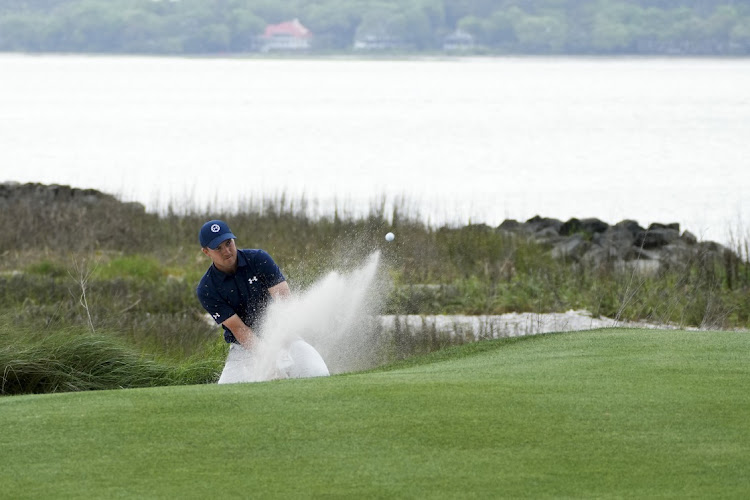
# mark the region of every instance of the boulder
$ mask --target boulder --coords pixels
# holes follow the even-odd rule
[[[145,213],[145,206],[134,202],[126,203],[120,202],[115,196],[92,189],[85,189],[73,188],[67,185],[28,183],[22,184],[15,182],[0,183],[0,207],[5,207],[22,202],[30,206],[38,206],[47,208],[60,206],[75,207],[101,207],[108,210],[112,207],[127,207],[132,210]]]
[[[694,245],[697,244],[698,240],[696,236],[692,233],[686,230],[682,233],[681,240],[690,245]]]
[[[551,251],[552,258],[569,258],[574,260],[578,260],[587,252],[591,245],[591,243],[585,240],[581,234],[576,234],[561,241],[554,246]]]
[[[604,246],[612,246],[626,249],[634,243],[635,239],[635,235],[628,230],[621,227],[613,226],[603,233],[595,233],[592,239],[593,242]]]
[[[576,218],[571,218],[562,225],[559,231],[561,235],[565,236],[569,236],[578,233],[582,231],[581,221]]]
[[[536,233],[550,228],[554,230],[558,235],[563,224],[561,220],[550,218],[543,218],[539,216],[536,216],[526,221],[525,225],[527,229],[531,232]]]
[[[660,269],[661,265],[658,260],[634,260],[632,261],[621,261],[616,264],[615,269],[619,271],[633,273],[640,276],[656,276]]]
[[[632,248],[633,252],[630,254],[635,256],[634,257],[626,260],[652,260],[657,261],[661,260],[661,253],[657,251],[644,249],[643,248],[634,246]]]
[[[645,231],[645,228],[641,227],[636,221],[628,219],[621,221],[614,225],[615,228],[626,230],[630,232],[634,236],[643,231]]]
[[[516,220],[512,219],[506,219],[497,227],[497,231],[498,230],[509,232],[513,232],[519,230],[522,224]]]
[[[471,232],[484,233],[491,232],[492,228],[486,224],[482,223],[471,223],[466,225],[464,229]]]
[[[593,245],[601,247],[604,251],[608,261],[617,260],[625,260],[636,257],[631,251],[634,239],[628,231],[611,227],[606,232],[594,234],[592,241]]]
[[[600,267],[607,263],[622,261],[617,248],[613,247],[604,247],[593,243],[586,253],[581,257],[580,261],[594,267]]]
[[[571,218],[562,225],[560,229],[560,235],[570,235],[578,233],[583,233],[590,236],[591,235],[604,232],[609,228],[608,224],[596,218],[585,218],[583,219]]]
[[[606,223],[596,218],[587,218],[580,221],[581,226],[584,232],[588,234],[602,233],[608,230],[610,226]]]
[[[649,229],[638,233],[635,243],[637,246],[641,246],[646,249],[652,249],[661,247],[669,244],[679,239],[680,234],[678,229],[663,227],[656,227],[652,224]]]
[[[661,248],[661,262],[670,267],[675,268],[682,268],[689,263],[694,253],[690,245],[683,240],[680,239]]]
[[[680,227],[679,223],[671,223],[667,224],[657,223],[651,223],[653,224],[649,225],[649,230],[658,229],[671,229],[676,230],[679,234],[680,228]]]
[[[699,244],[701,251],[712,253],[721,253],[727,248],[722,245],[718,243],[710,241],[706,241]]]
[[[537,242],[542,243],[554,243],[560,240],[560,236],[558,232],[552,227],[547,227],[537,232],[533,235]]]

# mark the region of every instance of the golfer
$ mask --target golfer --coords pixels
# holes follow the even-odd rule
[[[212,264],[202,278],[196,290],[200,303],[216,322],[222,326],[225,341],[230,344],[230,350],[219,383],[243,382],[252,380],[250,363],[254,361],[252,354],[259,341],[257,329],[271,300],[280,300],[291,296],[289,287],[280,269],[267,252],[259,249],[237,249],[234,235],[225,221],[211,219],[200,228],[199,238],[203,253],[211,259]],[[325,376],[329,374],[327,367],[317,351],[312,346],[297,338],[279,355],[278,368],[283,372],[269,378],[285,377],[294,378],[312,376]]]

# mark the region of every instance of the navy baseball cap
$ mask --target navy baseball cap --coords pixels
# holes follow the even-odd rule
[[[219,220],[212,220],[205,223],[200,230],[199,238],[201,247],[206,247],[213,250],[217,248],[220,244],[228,239],[236,239],[236,237],[231,231],[226,222]]]

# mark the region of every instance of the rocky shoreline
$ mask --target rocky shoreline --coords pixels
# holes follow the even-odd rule
[[[733,251],[716,242],[700,240],[688,230],[681,231],[679,223],[653,223],[646,227],[633,220],[624,220],[612,225],[596,218],[572,218],[566,221],[546,217],[536,216],[524,222],[508,219],[495,228],[482,224],[468,226],[476,230],[496,231],[514,237],[526,237],[548,248],[552,257],[570,262],[593,266],[611,265],[616,268],[632,268],[645,273],[655,272],[663,266],[679,266],[697,258],[726,258],[728,253],[734,255]],[[11,207],[22,205],[27,207],[51,209],[78,208],[111,210],[116,206],[126,207],[131,214],[145,214],[145,208],[139,203],[118,201],[116,197],[93,189],[79,189],[64,185],[4,182],[0,184],[0,209],[5,211]]]
[[[693,259],[724,258],[724,254],[731,251],[719,243],[708,241],[701,241],[690,231],[681,231],[679,223],[653,223],[644,228],[635,220],[624,220],[612,225],[596,218],[570,219],[564,222],[558,219],[536,216],[524,222],[507,219],[495,231],[518,237],[527,237],[548,248],[552,257],[593,266],[611,265],[617,268],[634,268],[643,272],[655,272],[662,266],[679,266]]]
[[[15,204],[23,203],[30,206],[56,206],[83,207],[120,205],[130,207],[145,212],[145,207],[141,204],[133,202],[121,202],[115,196],[93,189],[85,189],[75,188],[67,185],[31,183],[3,182],[0,186],[0,209],[4,209]]]

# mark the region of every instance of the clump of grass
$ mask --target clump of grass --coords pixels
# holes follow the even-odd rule
[[[102,266],[97,268],[97,278],[104,280],[109,280],[127,278],[131,278],[149,282],[154,282],[165,277],[163,265],[154,257],[136,254],[124,255],[115,257]]]
[[[111,335],[94,335],[84,331],[71,329],[58,331],[39,336],[30,331],[17,332],[4,325],[0,331],[0,394],[7,395],[95,390],[211,382],[216,380],[224,359],[203,355],[200,359],[189,359],[180,363],[170,363],[150,355],[140,353],[131,346]]]
[[[52,261],[52,260],[45,259],[38,262],[33,262],[25,268],[25,272],[36,275],[57,278],[66,276],[69,272],[67,268],[59,262]]]

